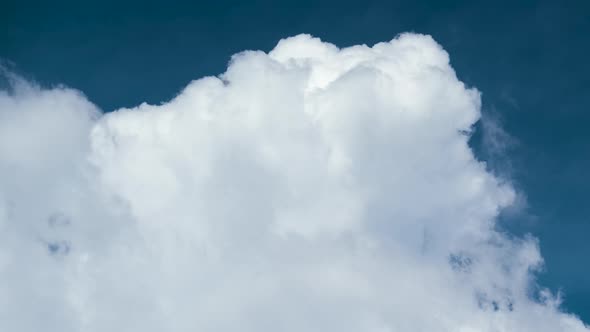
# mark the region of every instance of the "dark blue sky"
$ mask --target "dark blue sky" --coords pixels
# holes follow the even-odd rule
[[[529,206],[525,213],[504,215],[501,226],[515,234],[532,233],[540,239],[542,253],[546,261],[546,271],[540,277],[541,284],[565,291],[565,308],[579,314],[586,322],[590,322],[590,265],[586,255],[590,253],[590,203],[590,131],[586,130],[590,120],[590,1],[418,1],[412,2],[382,1],[226,1],[205,2],[149,1],[134,2],[116,1],[61,1],[41,2],[0,0],[0,56],[9,68],[46,86],[64,84],[82,90],[89,99],[106,111],[143,102],[158,103],[170,99],[192,79],[223,72],[231,54],[246,49],[270,50],[280,38],[305,32],[341,46],[390,40],[399,32],[410,31],[430,34],[450,53],[453,66],[462,80],[483,92],[483,106],[485,114],[499,121],[511,138],[501,154],[485,149],[478,131],[472,143],[480,158],[488,160],[496,171],[510,177],[527,196]]]

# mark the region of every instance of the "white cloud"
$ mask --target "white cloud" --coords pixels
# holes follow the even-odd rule
[[[543,264],[536,239],[514,239],[493,230],[497,214],[516,199],[511,185],[495,177],[472,155],[466,135],[480,116],[480,94],[457,80],[446,52],[427,35],[404,34],[390,42],[342,49],[304,34],[283,40],[269,53],[247,51],[234,56],[226,72],[219,77],[206,77],[190,83],[174,100],[159,106],[143,105],[102,115],[82,94],[67,88],[42,89],[20,81],[0,96],[0,330],[13,331],[435,331],[588,331],[579,319],[559,311],[559,299],[545,291],[537,292],[533,272]]]

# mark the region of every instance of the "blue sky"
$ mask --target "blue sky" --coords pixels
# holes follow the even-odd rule
[[[590,187],[590,137],[585,129],[590,120],[590,65],[587,59],[590,48],[590,1],[520,1],[516,2],[464,1],[399,2],[393,1],[343,1],[173,2],[90,2],[83,5],[76,1],[33,3],[3,1],[0,13],[0,57],[7,68],[47,88],[62,84],[80,90],[101,109],[108,112],[123,107],[132,107],[144,102],[157,104],[170,100],[193,79],[224,72],[232,54],[247,49],[271,50],[280,39],[301,33],[308,33],[341,47],[388,41],[403,31],[430,34],[450,55],[451,64],[460,80],[482,92],[484,118],[490,121],[487,130],[480,122],[470,143],[479,159],[488,161],[491,171],[509,179],[527,199],[520,211],[503,212],[498,228],[519,237],[529,232],[539,239],[546,270],[538,275],[540,284],[564,292],[566,309],[590,322],[590,273],[587,256],[590,251],[590,206],[588,202]]]

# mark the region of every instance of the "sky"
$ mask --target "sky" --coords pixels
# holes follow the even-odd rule
[[[212,252],[207,271],[227,272],[232,258],[259,265],[262,271],[290,267],[327,283],[330,277],[316,269],[336,260],[333,272],[359,288],[397,294],[404,288],[376,277],[381,274],[403,282],[411,277],[394,272],[399,268],[422,275],[419,279],[443,300],[475,292],[479,310],[506,313],[503,326],[479,326],[462,315],[486,322],[494,316],[448,312],[449,331],[464,323],[465,328],[516,328],[533,330],[535,305],[527,296],[543,302],[542,286],[562,295],[561,309],[590,322],[589,242],[590,212],[587,202],[590,180],[584,173],[590,166],[590,139],[584,129],[590,118],[588,46],[590,4],[586,1],[543,1],[497,2],[471,1],[395,2],[391,1],[179,2],[74,2],[30,3],[5,1],[0,16],[0,56],[5,69],[20,76],[3,81],[8,93],[2,96],[3,197],[14,206],[3,223],[8,226],[5,257],[13,257],[19,248],[29,253],[16,261],[32,261],[59,285],[34,306],[27,304],[50,285],[20,264],[7,265],[5,284],[17,283],[20,277],[38,286],[25,291],[24,285],[2,290],[21,299],[15,306],[2,301],[0,311],[9,318],[30,308],[46,315],[45,324],[67,330],[108,328],[105,321],[129,323],[132,317],[100,316],[119,289],[105,286],[121,270],[142,280],[138,271],[159,276],[144,281],[154,292],[145,294],[133,280],[122,280],[121,304],[143,294],[146,303],[135,314],[154,313],[154,322],[144,321],[135,328],[166,323],[166,308],[178,309],[193,303],[172,286],[188,281],[166,269],[201,276],[203,284],[219,290],[213,275],[184,265],[195,259],[173,240],[192,248],[189,235],[211,237],[197,240],[203,250]],[[348,326],[426,329],[442,322],[427,319],[422,326],[383,321],[381,317],[421,317],[415,307],[443,310],[437,304],[423,305],[428,297],[415,288],[407,293],[407,312],[382,299],[332,289],[319,282],[317,308],[335,308],[331,301],[344,298],[338,310],[326,312],[326,320],[313,327],[295,315],[266,324],[292,324],[301,328],[340,327],[331,316],[352,311],[352,298],[361,297],[371,309]],[[387,43],[404,31],[432,36],[409,35],[392,44],[387,62],[377,57],[378,48],[349,55],[367,62],[347,77],[351,65],[334,48]],[[465,290],[441,287],[447,280],[440,260],[449,259],[454,273],[479,260]],[[279,197],[273,219],[242,192],[243,186],[257,188],[260,197]],[[222,315],[242,317],[250,307],[229,297],[218,296]],[[389,100],[363,66],[386,72],[393,78]],[[209,325],[197,325],[182,311],[176,328],[200,327],[232,330],[212,317]],[[432,115],[424,118],[390,117],[379,110],[404,109]],[[304,308],[306,299],[277,285],[276,293],[292,299],[292,311]],[[282,281],[306,294],[311,286],[303,281],[285,280],[290,273],[282,269],[274,283]],[[74,215],[86,221],[82,226],[43,230],[29,220],[44,219],[50,225],[76,225]],[[357,241],[374,243],[358,252],[358,263],[341,257]],[[547,304],[547,326],[566,326],[560,313]],[[430,236],[434,254],[418,257],[412,250]],[[49,259],[25,244],[32,235],[49,248]],[[194,219],[217,220],[221,229],[196,229],[190,221]],[[303,245],[318,261],[296,260],[292,246]],[[471,177],[486,183],[473,192],[459,186]],[[214,126],[205,125],[205,113],[220,109],[235,115],[213,116]],[[304,37],[276,46],[280,39],[307,33],[335,47]],[[408,192],[385,180],[391,175],[407,179]],[[463,222],[473,219],[483,230],[461,233]],[[269,220],[248,228],[229,210],[253,220]],[[236,280],[247,281],[253,272],[244,266],[236,272]],[[72,307],[86,314],[78,323],[67,319]],[[269,55],[234,57],[243,50],[261,50]],[[293,103],[288,107],[264,93],[267,89]],[[168,296],[168,307],[156,309],[150,301]],[[264,329],[259,321],[235,318],[250,328]],[[189,203],[203,198],[208,205],[195,213]],[[507,276],[488,267],[499,262],[508,266]],[[61,194],[61,183],[67,183],[80,195]],[[302,84],[299,71],[320,72]],[[415,54],[395,45],[406,43],[422,51]],[[364,267],[360,276],[346,269],[357,263]],[[273,308],[273,301],[256,297],[262,308]],[[240,116],[238,105],[253,109],[251,116]],[[302,112],[322,125],[312,130]],[[269,290],[257,284],[246,297]],[[454,185],[473,196],[452,195]],[[306,97],[313,89],[325,89],[325,95]],[[221,80],[191,81],[224,73]],[[29,326],[15,318],[12,327],[35,329]],[[407,75],[403,68],[418,68],[419,76]],[[167,228],[158,223],[171,217],[176,221]],[[28,151],[53,151],[48,155],[26,155]],[[250,160],[261,153],[264,168]],[[525,309],[510,317],[519,300]],[[171,180],[188,176],[186,187]],[[45,311],[53,307],[63,310],[52,317]],[[423,179],[433,179],[433,188],[425,189]],[[190,109],[203,109],[199,118],[192,117]],[[365,126],[377,127],[375,136],[367,134]],[[536,271],[531,275],[518,269],[525,265]],[[430,65],[440,69],[444,76],[428,71]],[[471,136],[449,134],[473,129]],[[190,288],[189,294],[203,292],[202,286]],[[306,96],[301,111],[296,97]],[[289,61],[311,57],[319,62]],[[503,285],[503,291],[487,289],[492,285]],[[294,167],[298,160],[305,160],[308,166]],[[241,282],[230,282],[239,294]],[[514,262],[505,256],[526,257]],[[276,235],[259,238],[261,231]],[[166,261],[178,263],[181,267],[167,266]],[[572,323],[571,331],[585,330]],[[273,109],[285,109],[278,118]],[[476,217],[468,207],[480,209]],[[372,287],[357,284],[371,280]],[[441,215],[439,225],[430,220]]]

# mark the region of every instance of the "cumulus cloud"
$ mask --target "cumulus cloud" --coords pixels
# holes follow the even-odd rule
[[[62,87],[44,89],[16,79],[0,96],[0,329],[8,331],[402,331],[589,331],[579,319],[559,310],[559,298],[537,286],[534,273],[543,265],[537,242],[533,237],[515,238],[494,230],[497,215],[516,200],[512,185],[488,172],[468,146],[469,134],[480,117],[480,93],[458,81],[445,51],[427,35],[403,34],[389,42],[341,49],[305,34],[282,40],[271,52],[247,51],[233,56],[225,74],[193,81],[170,102],[102,113],[78,91]]]

